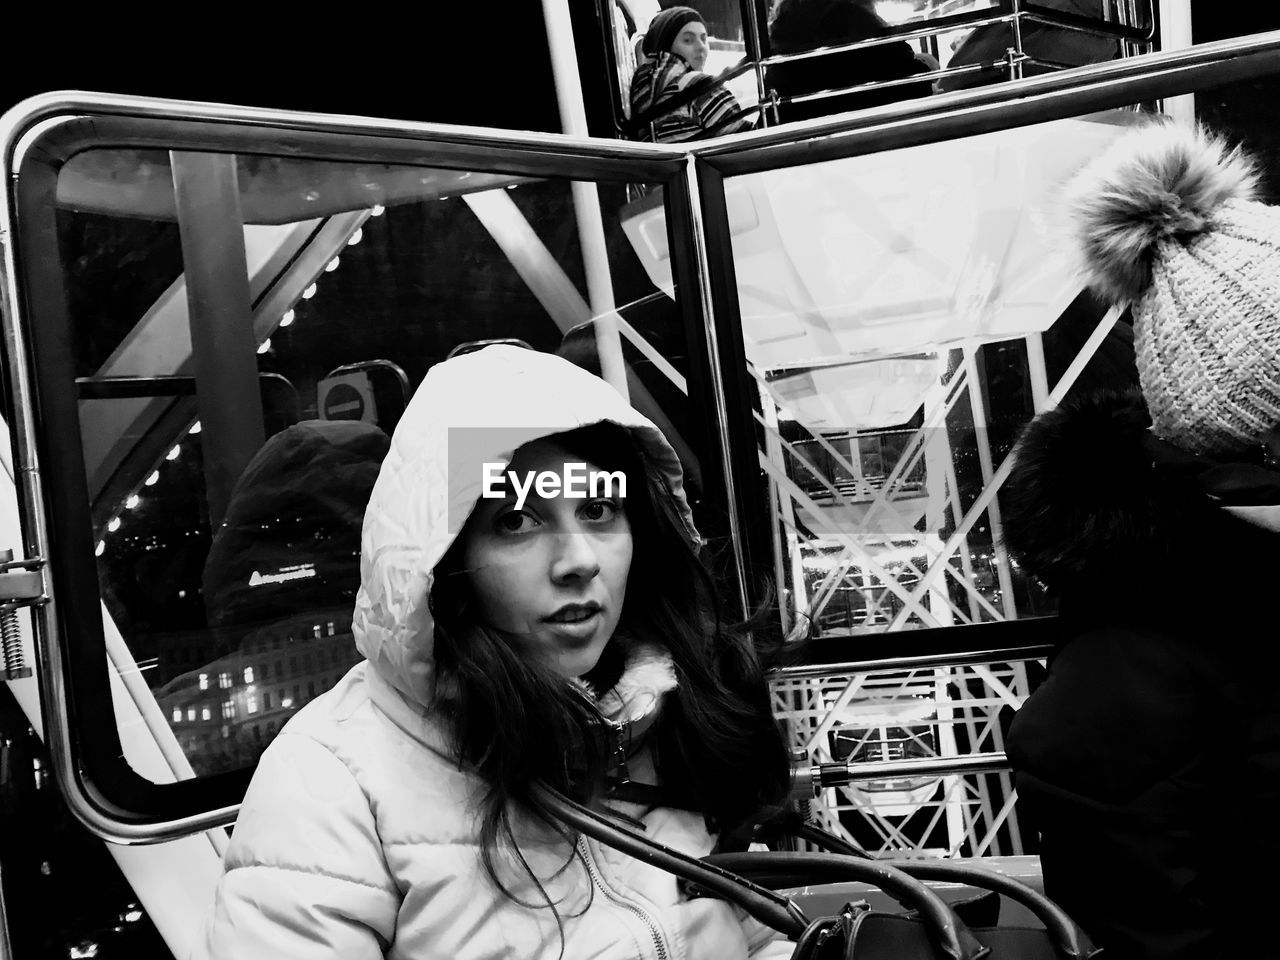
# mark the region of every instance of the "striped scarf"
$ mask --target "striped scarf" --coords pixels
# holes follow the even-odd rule
[[[680,142],[733,133],[752,128],[754,119],[724,87],[711,81],[708,75],[691,68],[683,58],[671,53],[662,53],[655,57],[645,57],[638,66],[633,77],[630,93],[631,118],[649,114],[692,84],[705,84],[705,91],[669,112],[659,112],[637,135],[637,139],[665,143]]]

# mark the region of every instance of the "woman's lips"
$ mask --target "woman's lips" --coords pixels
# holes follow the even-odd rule
[[[596,610],[582,618],[571,621],[545,620],[546,626],[552,630],[556,635],[564,639],[581,643],[591,640],[595,635],[603,619],[602,611]]]
[[[601,612],[601,608],[596,603],[565,608],[548,617],[544,618],[547,622],[561,624],[570,624],[582,621]]]

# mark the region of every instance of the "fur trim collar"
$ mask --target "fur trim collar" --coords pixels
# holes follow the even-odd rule
[[[1242,506],[1223,506],[1226,511],[1255,526],[1274,532],[1280,533],[1280,504],[1274,505]]]
[[[1220,463],[1187,453],[1149,433],[1150,418],[1137,390],[1123,393],[1105,392],[1068,403],[1037,418],[1026,430],[1015,451],[1016,463],[1001,496],[1005,544],[1028,572],[1054,590],[1081,583],[1124,590],[1184,572],[1189,559],[1209,549],[1224,556],[1276,552],[1273,523],[1280,521],[1280,474],[1258,463]]]
[[[635,724],[655,718],[664,697],[678,685],[671,655],[660,646],[650,643],[635,643],[627,650],[622,676],[612,688],[598,697],[585,681],[575,680],[576,685],[594,702],[604,718],[616,724]]]

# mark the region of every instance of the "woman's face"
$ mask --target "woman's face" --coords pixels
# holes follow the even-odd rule
[[[695,70],[700,70],[705,66],[709,53],[709,44],[707,32],[704,23],[694,21],[684,26],[672,44],[671,52],[680,56],[690,64]]]
[[[565,676],[580,676],[594,668],[620,619],[632,556],[632,537],[624,503],[616,485],[609,496],[568,497],[563,489],[549,496],[540,496],[535,485],[529,487],[525,501],[517,509],[517,492],[507,483],[502,498],[481,497],[464,531],[463,559],[483,623],[520,638],[526,646],[544,655],[551,666]],[[563,479],[565,463],[583,463],[551,440],[538,440],[520,447],[506,471],[514,471],[521,485],[547,472]],[[588,477],[599,468],[589,461],[585,466]]]

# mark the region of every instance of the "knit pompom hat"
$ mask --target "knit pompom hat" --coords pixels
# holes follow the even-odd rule
[[[1132,304],[1140,385],[1151,414],[1156,435],[1194,453],[1229,457],[1257,444],[1280,423],[1280,209],[1255,201],[1258,175],[1252,160],[1202,129],[1169,123],[1146,125],[1123,136],[1084,169],[1069,186],[1068,203],[1087,281],[1104,296]]]
[[[701,14],[695,9],[685,6],[676,6],[661,11],[653,17],[645,32],[642,49],[646,55],[653,56],[670,51],[673,44],[683,28],[690,23],[703,21]]]

